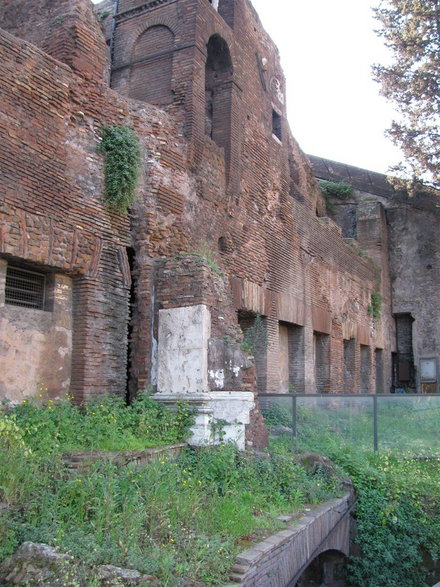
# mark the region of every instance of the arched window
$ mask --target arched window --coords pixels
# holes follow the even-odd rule
[[[205,70],[205,131],[219,146],[224,147],[226,156],[229,155],[231,124],[232,77],[233,71],[232,63],[229,49],[225,41],[219,35],[215,35],[210,38],[207,47],[207,58]]]
[[[173,99],[171,88],[173,58],[174,38],[173,32],[166,26],[158,25],[149,28],[139,37],[135,45],[132,58],[133,64],[130,75],[129,97],[161,106],[171,103]]]

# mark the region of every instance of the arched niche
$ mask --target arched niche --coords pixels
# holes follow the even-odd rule
[[[135,44],[132,56],[132,65],[130,74],[129,97],[160,106],[168,105],[173,101],[172,86],[173,54],[174,44],[174,34],[169,28],[163,25],[156,25],[150,27],[141,34]]]
[[[209,39],[207,46],[207,57],[205,69],[205,132],[216,144],[225,149],[225,155],[229,155],[230,148],[231,122],[232,90],[233,67],[229,48],[225,40],[220,35],[216,34]]]

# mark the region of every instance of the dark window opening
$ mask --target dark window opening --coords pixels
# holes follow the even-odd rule
[[[349,340],[344,340],[344,383],[344,393],[354,393],[355,373],[355,339],[353,338]]]
[[[370,393],[371,375],[371,350],[369,346],[365,345],[360,345],[360,393]]]
[[[315,371],[316,393],[328,393],[330,389],[330,336],[322,333],[314,332],[314,345],[315,367]]]
[[[5,295],[5,303],[12,305],[29,308],[43,310],[45,309],[46,295],[46,274],[8,265],[6,272]]]
[[[415,379],[415,370],[413,348],[413,317],[408,313],[406,314],[399,314],[395,316],[396,328],[396,339],[397,353],[393,353],[393,385],[396,390],[402,389],[415,391],[416,386]]]
[[[300,326],[291,323],[279,322],[279,356],[280,384],[279,391],[282,393],[304,393],[305,366],[304,347],[304,329]]]
[[[228,248],[227,244],[227,240],[226,237],[223,236],[219,238],[218,243],[218,250],[221,252],[227,252],[227,248]]]
[[[227,43],[218,35],[214,35],[210,39],[207,46],[207,58],[205,70],[205,133],[219,146],[224,148],[226,157],[228,160],[230,149],[231,121],[232,87],[232,78],[233,70],[231,58]]]
[[[244,336],[243,341],[241,345],[243,350],[254,356],[256,372],[257,393],[265,393],[267,390],[267,347],[268,343],[267,339],[268,335],[266,318],[251,312],[238,311],[238,322]]]
[[[272,110],[272,134],[276,137],[281,141],[282,141],[282,118],[280,114],[279,114],[274,110]]]
[[[384,386],[384,370],[383,357],[383,353],[382,349],[375,349],[375,355],[376,377],[376,393],[382,393],[385,391]]]
[[[133,347],[133,313],[136,302],[136,294],[135,283],[133,277],[133,272],[135,260],[135,250],[131,247],[127,247],[126,251],[130,269],[131,276],[132,276],[129,297],[129,299],[127,333],[127,357],[126,364],[127,368],[126,383],[126,401],[128,405],[134,398],[136,392],[135,383],[132,379]]]

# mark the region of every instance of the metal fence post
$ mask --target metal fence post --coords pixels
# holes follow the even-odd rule
[[[375,394],[373,397],[373,430],[374,440],[373,438],[374,446],[374,451],[377,452],[378,450],[378,424],[377,403],[377,397]]]
[[[292,433],[293,437],[297,438],[297,399],[295,394],[292,394]]]

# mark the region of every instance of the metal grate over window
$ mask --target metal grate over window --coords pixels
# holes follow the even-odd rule
[[[8,266],[6,274],[5,299],[5,303],[17,306],[43,310],[45,304],[46,282],[46,276],[43,274],[20,268]]]

